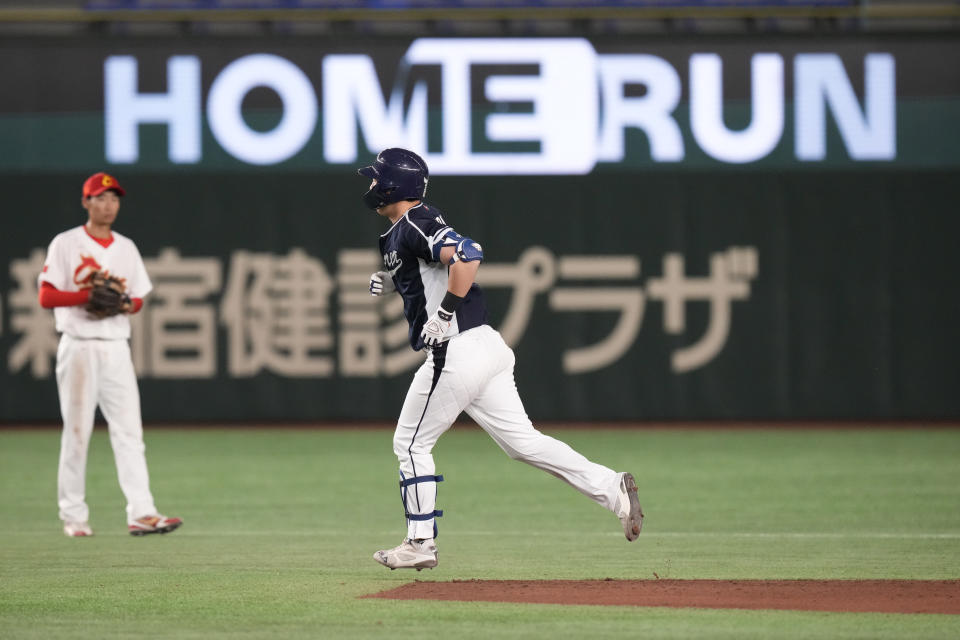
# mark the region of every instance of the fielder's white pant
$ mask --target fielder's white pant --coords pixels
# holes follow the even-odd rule
[[[56,374],[63,426],[58,475],[58,495],[59,515],[62,520],[84,522],[89,521],[89,510],[85,500],[85,480],[88,449],[98,404],[107,422],[120,485],[127,501],[126,511],[128,522],[157,512],[150,490],[143,437],[139,393],[128,342],[124,340],[77,339],[64,334],[58,346]]]
[[[447,342],[445,349],[435,349],[416,373],[407,394],[394,435],[394,449],[399,461],[403,495],[408,519],[408,538],[434,538],[434,517],[436,504],[435,463],[431,452],[438,439],[464,411],[480,425],[511,458],[525,462],[564,480],[585,495],[611,511],[615,509],[619,487],[619,473],[592,462],[566,444],[536,430],[525,412],[514,381],[515,356],[498,332],[484,324],[460,334]]]

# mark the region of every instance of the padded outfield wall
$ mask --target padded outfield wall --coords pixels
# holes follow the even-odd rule
[[[483,243],[488,261],[480,272],[496,325],[518,353],[517,386],[533,418],[543,420],[778,419],[954,419],[960,416],[960,323],[957,201],[960,194],[960,47],[954,37],[916,36],[650,38],[514,40],[231,38],[117,39],[5,38],[0,44],[0,178],[5,222],[0,245],[0,421],[56,421],[53,315],[36,304],[36,277],[52,235],[84,220],[78,193],[84,177],[100,169],[114,173],[128,190],[116,229],[136,240],[156,286],[135,323],[133,346],[147,421],[394,419],[419,356],[410,352],[396,300],[379,301],[366,294],[367,275],[378,268],[377,237],[387,226],[359,202],[367,183],[354,172],[381,147],[404,144],[424,152],[433,171],[428,196],[454,227]]]

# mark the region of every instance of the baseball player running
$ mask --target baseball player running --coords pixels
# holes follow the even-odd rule
[[[127,500],[128,532],[134,536],[174,531],[183,521],[159,514],[150,491],[141,421],[139,392],[128,343],[130,328],[128,314],[139,311],[152,286],[135,243],[111,229],[119,210],[124,190],[113,176],[98,172],[83,182],[81,203],[88,214],[87,223],[59,234],[52,240],[38,281],[40,305],[54,310],[57,331],[62,334],[57,352],[56,375],[63,425],[58,474],[58,510],[67,537],[93,536],[85,496],[85,477],[88,447],[98,405],[107,422],[121,488]]]
[[[438,439],[464,411],[478,423],[508,455],[557,476],[619,517],[628,542],[636,539],[641,531],[643,513],[638,502],[636,481],[630,473],[619,473],[590,461],[566,444],[535,430],[525,411],[514,382],[514,353],[488,323],[483,294],[474,281],[484,253],[479,243],[456,232],[446,221],[441,211],[423,202],[428,180],[428,167],[421,157],[407,149],[391,148],[379,153],[373,165],[359,169],[359,174],[373,180],[362,200],[392,225],[378,242],[386,269],[370,276],[370,293],[377,296],[395,291],[402,296],[412,349],[426,349],[426,359],[415,374],[398,419],[392,447],[399,460],[401,496],[407,521],[407,534],[400,546],[375,552],[374,559],[388,568],[434,568],[438,563],[436,518],[443,514],[436,507],[437,484],[444,478],[436,474],[432,450]]]

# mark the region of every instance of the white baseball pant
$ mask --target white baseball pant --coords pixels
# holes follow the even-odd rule
[[[525,411],[514,381],[515,356],[500,334],[488,325],[482,325],[455,336],[430,354],[415,374],[401,411],[394,437],[394,449],[400,464],[401,485],[408,521],[408,538],[431,538],[435,536],[436,481],[434,460],[431,452],[439,438],[464,411],[475,420],[511,458],[525,462],[562,479],[588,497],[611,511],[615,509],[619,487],[619,473],[592,462],[566,444],[535,430]]]
[[[79,339],[63,334],[58,347],[56,373],[63,426],[58,475],[58,495],[59,515],[62,520],[84,522],[89,521],[89,510],[85,500],[85,480],[88,449],[98,404],[107,423],[121,489],[127,501],[126,511],[128,522],[157,512],[150,490],[142,428],[139,391],[127,340]]]

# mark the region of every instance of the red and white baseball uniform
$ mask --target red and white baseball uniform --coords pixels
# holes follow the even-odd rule
[[[85,499],[85,478],[88,447],[98,405],[107,422],[121,488],[126,498],[128,523],[157,512],[150,490],[143,438],[139,390],[129,347],[130,323],[126,313],[97,320],[81,306],[59,306],[54,309],[57,331],[62,334],[57,355],[56,374],[62,418],[64,423],[58,474],[58,501],[60,518],[66,522],[87,522],[89,511]],[[91,275],[96,271],[106,272],[124,280],[130,298],[142,298],[151,291],[152,285],[137,247],[129,238],[114,232],[106,247],[89,234],[83,225],[58,234],[49,246],[43,270],[38,279],[40,286],[46,282],[63,292],[74,292],[89,288]]]

